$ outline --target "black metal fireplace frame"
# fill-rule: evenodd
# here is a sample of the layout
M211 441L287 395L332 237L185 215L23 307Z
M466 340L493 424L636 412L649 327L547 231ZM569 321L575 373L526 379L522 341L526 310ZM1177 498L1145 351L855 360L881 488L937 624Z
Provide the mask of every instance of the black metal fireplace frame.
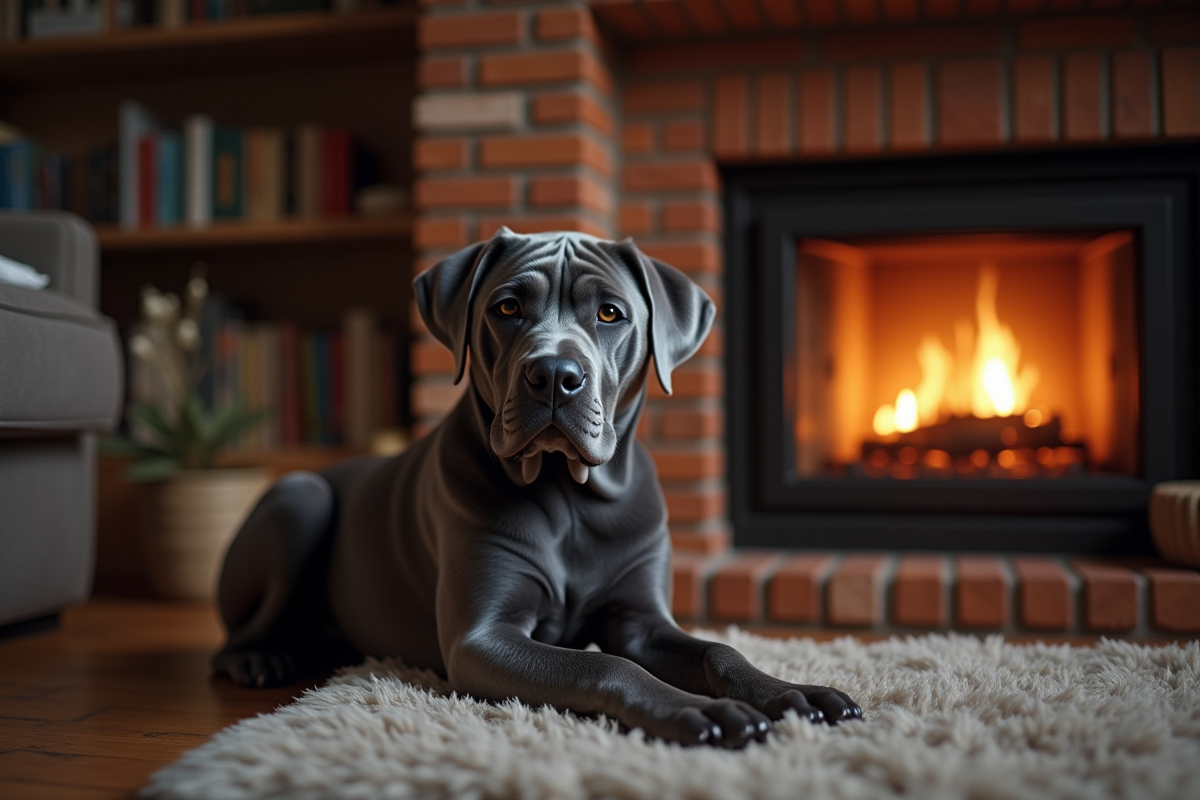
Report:
M1200 224L1200 150L1192 144L1101 148L1065 151L1013 151L987 155L948 155L887 160L724 167L728 443L731 507L735 543L741 546L1148 553L1145 513L1149 487L1159 481L1196 476L1198 419L1197 396L1198 228ZM1140 258L1142 474L1035 481L987 480L961 481L801 478L790 471L792 430L784 400L782 364L791 328L795 242L805 236L837 237L1021 230L1099 230L1134 229Z

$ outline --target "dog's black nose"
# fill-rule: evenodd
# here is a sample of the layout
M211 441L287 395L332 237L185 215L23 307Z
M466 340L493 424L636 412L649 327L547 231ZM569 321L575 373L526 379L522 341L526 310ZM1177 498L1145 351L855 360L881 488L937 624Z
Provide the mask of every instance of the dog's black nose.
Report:
M586 377L579 363L571 358L540 358L530 363L526 370L526 379L534 393L557 405L568 402L581 392L586 382Z

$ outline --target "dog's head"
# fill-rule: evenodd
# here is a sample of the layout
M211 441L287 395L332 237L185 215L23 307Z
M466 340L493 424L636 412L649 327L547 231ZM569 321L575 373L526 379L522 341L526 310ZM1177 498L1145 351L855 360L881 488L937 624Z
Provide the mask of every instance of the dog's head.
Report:
M671 370L694 353L708 334L714 315L713 304L700 288L675 268L644 255L630 239L615 243L572 231L520 236L503 227L492 239L464 249L417 276L414 285L419 309L428 329L455 354L456 384L463 376L469 348L472 384L494 415L488 435L488 447L501 459L521 460L524 479L531 484L540 471L543 452L563 452L577 482L586 482L589 468L611 460L620 441L614 420L641 398L651 355L659 382L669 395Z

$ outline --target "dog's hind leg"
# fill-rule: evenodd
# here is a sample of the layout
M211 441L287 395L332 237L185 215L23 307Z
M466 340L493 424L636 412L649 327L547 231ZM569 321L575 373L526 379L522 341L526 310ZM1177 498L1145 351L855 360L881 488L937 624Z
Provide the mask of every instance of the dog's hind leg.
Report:
M336 504L333 489L323 477L310 472L295 472L281 478L264 495L247 518L227 552L218 587L218 608L229 635L226 644L213 660L214 671L244 685L267 686L287 684L314 667L311 659L319 650L321 608L326 605L325 574Z

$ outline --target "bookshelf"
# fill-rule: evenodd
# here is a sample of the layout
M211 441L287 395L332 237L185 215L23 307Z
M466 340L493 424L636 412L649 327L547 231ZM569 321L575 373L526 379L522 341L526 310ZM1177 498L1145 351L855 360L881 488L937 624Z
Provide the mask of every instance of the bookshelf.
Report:
M253 246L314 244L351 244L361 242L406 242L411 230L411 216L406 214L397 217L299 220L284 220L277 222L238 222L216 223L206 228L175 227L126 230L114 225L101 225L96 228L100 247L104 253L111 256L134 251L172 251Z

